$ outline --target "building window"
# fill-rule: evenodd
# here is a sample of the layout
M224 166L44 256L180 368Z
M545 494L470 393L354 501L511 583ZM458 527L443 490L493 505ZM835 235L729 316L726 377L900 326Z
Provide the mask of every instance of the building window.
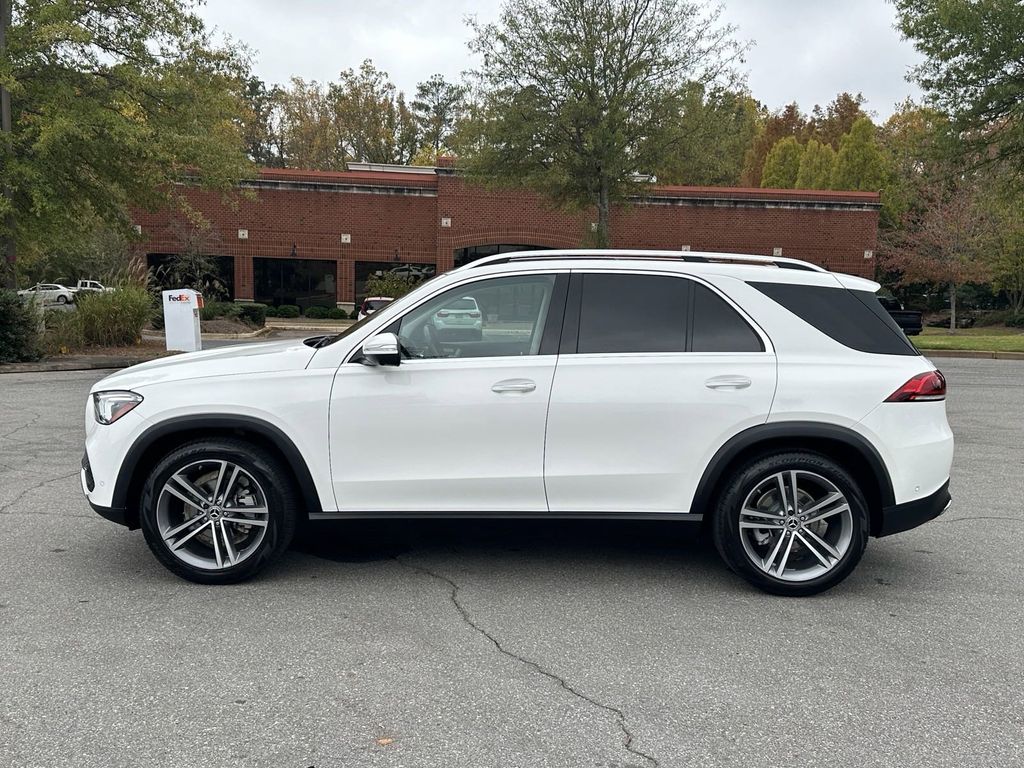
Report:
M254 280L254 301L277 306L285 304L296 305L303 309L313 306L335 307L337 302L336 279L336 261L299 259L253 258Z
M235 299L234 286L234 257L214 255L202 257L201 261L206 264L174 264L175 254L151 253L147 255L147 265L151 269L155 283L162 290L169 290L179 288L191 288L202 292L206 301L219 300L231 300ZM210 269L198 278L199 284L182 285L182 279L175 279L175 271L183 272L194 271L198 268L205 271L206 267Z
M460 249L454 250L454 267L459 267L483 257L504 253L527 250L547 250L547 247L522 244L493 244L489 245L472 246Z

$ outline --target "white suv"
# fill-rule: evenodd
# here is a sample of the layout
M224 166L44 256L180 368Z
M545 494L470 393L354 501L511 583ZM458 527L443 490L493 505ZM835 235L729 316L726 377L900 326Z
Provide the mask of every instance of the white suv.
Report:
M945 416L945 379L910 343L873 296L878 284L787 259L673 252L548 251L496 255L437 277L336 336L240 346L167 358L128 368L95 384L87 405L82 487L97 513L132 528L140 527L157 559L183 578L206 583L235 582L253 575L285 550L300 519L454 516L636 518L703 522L729 567L761 589L790 596L820 592L843 580L860 560L869 536L892 535L934 518L946 509L954 441ZM438 310L469 297L487 312L479 336L446 339L433 324Z

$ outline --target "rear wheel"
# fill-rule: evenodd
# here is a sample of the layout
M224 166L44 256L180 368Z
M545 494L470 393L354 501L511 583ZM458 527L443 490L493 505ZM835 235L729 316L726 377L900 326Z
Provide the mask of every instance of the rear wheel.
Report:
M292 539L298 515L297 498L290 473L274 455L240 440L220 439L193 443L174 450L158 463L146 481L141 502L140 523L148 545L159 560L174 573L190 581L213 584L238 582L255 575L284 551Z
M847 577L859 561L866 547L869 530L867 505L855 481L839 464L819 454L795 452L763 457L744 466L735 475L719 499L713 523L714 539L718 551L729 566L753 585L775 594L797 596L814 594L831 588Z

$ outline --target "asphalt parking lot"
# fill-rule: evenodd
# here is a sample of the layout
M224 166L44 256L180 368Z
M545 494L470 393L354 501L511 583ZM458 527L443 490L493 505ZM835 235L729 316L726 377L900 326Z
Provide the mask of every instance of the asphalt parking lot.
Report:
M954 506L944 517L917 530L871 543L858 571L841 586L815 599L783 599L757 593L726 571L711 548L679 524L583 522L367 522L331 524L303 537L280 565L256 582L230 587L203 587L180 581L157 564L139 535L97 518L81 496L78 478L85 394L102 373L0 374L0 766L408 766L1009 766L1024 763L1024 362L946 359L950 419L958 440L953 480Z

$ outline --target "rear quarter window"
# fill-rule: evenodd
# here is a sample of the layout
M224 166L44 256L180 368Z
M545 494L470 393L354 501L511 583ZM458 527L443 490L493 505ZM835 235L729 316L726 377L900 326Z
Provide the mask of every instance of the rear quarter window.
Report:
M821 332L847 347L866 353L916 356L920 354L871 292L849 290L845 288L794 284L750 282L752 286Z

